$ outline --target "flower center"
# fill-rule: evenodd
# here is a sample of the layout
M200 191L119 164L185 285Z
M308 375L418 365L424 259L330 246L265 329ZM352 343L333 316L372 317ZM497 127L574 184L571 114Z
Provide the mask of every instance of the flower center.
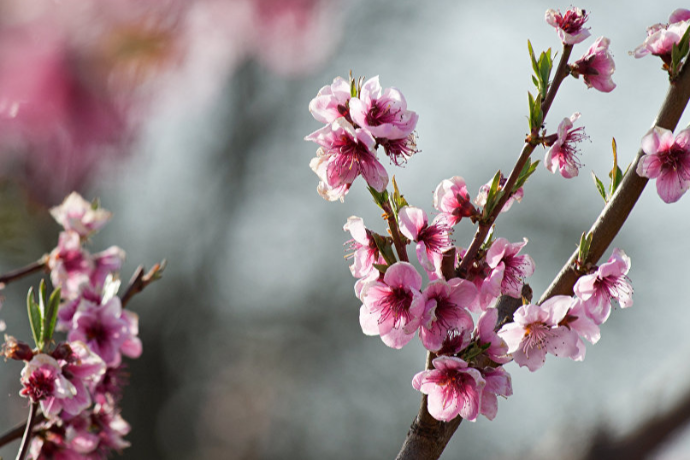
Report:
M393 316L394 321L394 325L396 328L401 325L407 324L410 318L409 309L412 303L413 297L411 292L401 287L397 288L391 288L390 293L381 299L381 304L384 308L381 322Z

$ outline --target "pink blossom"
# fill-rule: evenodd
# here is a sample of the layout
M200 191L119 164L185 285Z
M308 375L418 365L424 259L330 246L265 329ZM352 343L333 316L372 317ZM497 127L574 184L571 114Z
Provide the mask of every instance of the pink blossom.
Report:
M577 356L579 351L578 344L579 338L574 331L560 324L568 312L572 301L569 297L561 298L553 298L548 300L541 305L524 305L514 313L514 322L504 325L498 333L508 345L508 352L519 366L525 366L532 372L542 367L547 352L556 356L572 357Z
M459 353L471 344L471 332L465 329L451 328L453 329L448 330L444 339L443 339L441 348L436 352L437 356L452 356Z
M580 113L575 113L569 118L564 118L558 127L557 138L546 153L545 162L547 169L553 173L559 172L564 178L572 178L578 175L579 169L582 165L577 157L577 149L574 143L580 142L587 138L584 132L584 127L580 127L573 129L574 122L580 117Z
M511 358L507 356L508 347L506 343L494 330L497 322L498 312L496 308L488 308L483 312L478 321L475 332L475 336L480 346L491 344L484 352L491 360L499 364L507 363Z
M642 138L642 149L645 154L639 161L636 171L639 176L656 179L656 186L658 194L665 203L677 202L690 187L690 129L682 130L674 137L672 132L663 128L655 126Z
M427 272L432 273L436 272L440 267L444 252L452 248L452 242L450 236L451 228L440 215L429 225L426 213L422 209L411 206L406 206L399 210L399 225L401 233L413 241L417 243L416 250L418 259Z
M344 203L344 197L349 191L351 184L343 184L336 187L333 186L328 183L328 168L330 156L327 155L324 148L320 147L316 152L317 156L311 160L309 166L319 178L319 183L317 187L317 191L320 196L329 201L339 200Z
M353 252L352 256L354 261L350 268L352 275L357 278L361 278L365 277L370 273L375 270L374 264L385 264L385 261L381 255L377 246L373 239L371 231L365 227L362 218L351 215L342 229L350 232L353 238L346 243Z
M482 392L487 382L478 370L469 367L465 361L456 357L440 356L432 361L434 369L420 372L415 375L412 382L412 386L424 394L428 395L428 411L435 419L448 422L459 416L470 421L475 421L480 412Z
M415 154L420 152L417 148L417 137L414 131L405 138L395 139L388 139L382 138L377 140L387 155L395 165L399 166Z
M446 221L452 226L456 225L463 217L467 217L474 218L478 212L472 204L467 189L464 179L458 176L455 176L449 179L444 180L438 185L434 193L433 200L433 205L435 209L439 211Z
M522 243L510 243L506 238L498 238L493 242L486 255L486 262L490 268L496 268L503 264L504 267L503 278L501 282L501 292L515 298L520 298L524 279L532 275L535 268L534 262L529 255L517 255L527 243L528 241L525 237Z
M77 296L84 285L88 285L95 266L93 260L88 252L82 248L81 239L78 233L74 231L65 231L60 233L59 238L58 246L50 253L47 265L51 272L51 280L54 286L61 288L63 298L69 299Z
M314 132L304 139L314 141L324 148L323 156L327 162L325 178L328 187L332 189L351 184L360 173L370 186L379 192L384 190L388 182L388 176L385 169L379 162L375 154L376 142L370 133L363 129L355 128L342 117L335 120L332 124Z
M571 66L571 71L575 77L582 75L584 81L588 88L594 88L602 92L611 92L616 86L611 77L615 70L615 63L608 49L610 42L609 38L599 37L583 56Z
M597 343L601 336L599 326L591 319L587 315L585 309L585 302L577 298L574 298L567 315L560 324L569 328L575 332L581 337L587 339L591 344ZM585 359L586 347L583 341L578 338L578 353L571 358L577 361L581 361ZM557 296L562 297L569 298L564 296Z
M309 110L315 119L320 122L330 124L340 117L345 117L349 122L353 122L349 114L349 102L351 97L350 88L350 84L344 78L336 77L332 84L322 87L315 98L310 101Z
M482 375L485 380L486 384L482 391L480 413L485 416L490 420L494 419L497 413L498 407L498 403L497 396L501 396L505 398L513 394L512 383L510 374L501 367L494 368L488 367L481 371Z
M621 249L615 248L607 263L603 264L593 273L580 277L574 287L574 292L585 303L584 311L598 326L608 319L611 309L611 299L616 299L622 308L630 307L633 303L632 297L633 289L627 274L631 265L630 259Z
M102 290L108 277L112 275L118 275L125 258L125 251L117 246L112 246L107 249L92 255L94 267L90 277L90 284L92 289L98 291Z
M102 358L109 367L114 367L120 364L122 352L128 356L138 356L136 346L137 341L135 340L138 329L136 317L131 317L122 309L119 297L114 297L100 305L83 299L72 319L72 326L68 336L69 341L83 341L98 355Z
M420 291L422 282L422 278L413 266L406 262L398 262L388 267L382 282L377 281L368 283L362 290L361 297L363 304L360 310L360 323L364 333L368 335L380 335L383 341L387 346L398 349L402 347L412 339L420 325L425 306L425 300Z
M400 91L395 88L382 88L379 82L379 77L375 76L364 83L358 98L352 98L350 102L351 116L355 123L369 131L375 138L396 139L406 139L414 130L419 116L414 112L408 110L406 100Z
M670 15L668 24L655 24L647 29L647 37L643 43L635 49L632 53L637 59L650 54L661 57L666 64L670 65L672 57L671 56L673 45L675 44L679 45L681 39L685 33L690 23L690 10L682 9L677 9Z
M475 204L480 207L485 207L492 181L489 182L480 187L478 195L475 199ZM524 189L521 187L516 190L506 202L502 208L501 213L509 211L514 201L520 202L524 196ZM501 173L499 181L499 191L503 189L507 181L507 180Z
M557 29L558 34L561 40L564 45L574 45L581 42L590 36L589 28L584 28L584 23L588 20L588 15L585 10L573 7L569 9L563 14L560 13L560 10L556 11L552 9L547 10L545 14L545 20L548 24Z
M59 224L61 224L66 231L75 231L82 238L87 237L101 228L110 220L112 214L108 211L92 204L83 199L78 193L73 192L64 199L61 205L51 208L50 213Z
M62 369L57 360L44 353L40 353L33 356L32 360L27 362L21 373L21 382L24 387L20 393L24 396L30 397L33 402L38 402L52 397L63 398L71 398L76 394L76 390L63 374Z
M473 330L474 326L473 320L465 308L473 302L477 295L477 290L471 282L456 278L447 282L443 280L432 281L423 292L426 303L420 331L420 338L425 348L430 351L438 351L447 337L449 331L467 332L469 338L469 333Z

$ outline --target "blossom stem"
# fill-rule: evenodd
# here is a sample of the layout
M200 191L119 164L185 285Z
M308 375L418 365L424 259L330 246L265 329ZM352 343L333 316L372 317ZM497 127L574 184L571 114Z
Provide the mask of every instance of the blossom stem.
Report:
M406 246L401 235L392 209L389 203L385 202L382 205L385 215L394 243L400 261L409 262L409 258L406 250Z
M465 276L472 265L493 224L506 203L512 195L512 191L521 173L523 168L530 157L537 144L538 133L530 133L529 140L525 143L514 167L503 188L504 193L494 207L489 217L480 224L470 245L457 270L458 276ZM541 106L544 120L545 119L553 102L561 83L569 75L567 63L572 50L572 45L564 45L563 51L556 72ZM534 131L538 131L538 126Z
M19 451L17 456L17 460L24 460L26 456L31 440L31 436L38 406L36 402L30 401L30 406L29 415Z
M605 252L627 219L648 182L647 178L639 176L636 171L644 152L640 149L635 160L628 170L613 196L602 211L590 229L592 240L586 261L582 262L585 267L587 263L596 264ZM684 65L680 72L676 81L671 83L666 97L653 124L662 128L674 131L690 99L690 66ZM576 250L544 293L539 300L539 304L556 295L572 295L574 286L581 274L577 269L578 250Z
M22 268L17 269L4 274L0 276L0 284L6 284L22 278L45 268L48 260L48 255L45 255L38 260Z
M4 434L0 436L0 448L13 441L23 436L25 430L26 424L22 423L23 424L18 425ZM44 415L41 414L36 417L34 422L34 426L38 425L46 420Z

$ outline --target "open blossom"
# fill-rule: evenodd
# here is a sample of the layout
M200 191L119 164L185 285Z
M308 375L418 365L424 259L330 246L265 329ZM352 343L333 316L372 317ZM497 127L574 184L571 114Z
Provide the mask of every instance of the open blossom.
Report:
M486 262L485 255L480 254L481 258L477 259L469 269L466 279L474 283L478 291L478 295L474 302L468 307L471 311L476 313L485 311L497 298L501 293L501 285L504 278L505 265L498 265L492 268ZM458 248L456 251L456 258L460 261L464 256L467 250Z
M608 319L611 309L611 299L616 299L622 308L630 307L633 303L632 297L633 289L627 274L631 265L630 259L621 249L615 248L607 263L602 264L594 273L580 277L574 287L574 292L584 303L585 312L598 326Z
M407 103L401 92L395 88L382 88L379 82L379 77L375 76L366 81L362 86L359 97L350 99L351 116L355 123L369 131L375 137L395 140L407 138L415 129L418 118L416 113L407 109Z
M376 157L376 142L368 131L354 127L342 117L335 120L332 124L322 128L304 138L309 141L314 141L323 147L324 151L319 157L323 157L322 162L326 162L324 179L319 175L321 180L326 182L329 190L351 184L360 173L370 186L377 191L383 191L388 183L388 174Z
M329 124L341 117L345 117L349 122L353 122L349 115L349 102L351 97L350 84L344 79L340 77L336 77L331 85L323 86L315 98L310 101L309 110L314 118L318 121Z
M492 268L496 268L503 265L504 269L503 278L501 282L501 292L515 298L520 298L524 279L534 274L535 266L534 262L529 255L517 255L528 242L525 237L522 243L510 243L506 238L497 238L486 253L486 263Z
M574 298L568 313L565 318L561 321L560 325L568 327L575 332L581 337L593 344L597 343L601 337L599 326L586 314L585 307L585 302L578 298ZM572 357L575 361L580 361L584 360L586 349L584 342L579 338L578 345L578 354ZM561 297L570 298L563 296L556 296Z
M643 43L635 49L632 53L636 58L640 58L650 54L661 57L666 64L670 64L673 45L678 44L690 25L690 10L684 9L677 9L670 15L668 24L655 24L647 29L647 37Z
M579 354L578 342L580 337L574 331L560 324L567 314L572 302L570 298L553 297L545 302L541 306L531 304L520 307L514 314L514 322L504 325L498 333L508 345L508 351L518 365L527 367L532 372L542 367L547 352L556 356L575 357Z
M327 155L323 147L320 147L316 153L316 157L311 160L309 165L312 170L319 178L319 183L317 187L317 191L320 196L329 201L339 200L344 203L344 197L349 191L351 184L346 183L335 187L328 183L328 168L330 156Z
M488 194L491 188L492 180L480 187L478 195L475 199L475 203L477 206L484 207L488 198ZM514 201L520 202L524 196L524 190L521 186L511 195L502 208L501 213L509 211ZM499 181L499 190L502 190L508 180L501 173Z
M571 66L571 71L574 76L582 75L584 81L588 88L594 88L602 92L611 92L616 86L611 77L615 69L615 63L609 51L610 40L605 37L599 37L583 56Z
M342 229L350 232L352 236L351 240L347 242L353 252L352 256L354 261L350 268L352 275L357 278L362 278L367 276L375 269L374 264L385 264L385 261L381 255L379 250L375 243L370 231L364 226L363 219L355 216L350 216Z
M426 305L420 332L420 338L425 348L430 351L437 351L441 349L449 331L467 332L468 336L474 327L472 318L465 308L473 302L477 295L477 289L471 282L457 278L448 281L440 280L431 282L423 292L426 300Z
M72 325L68 335L69 341L83 341L97 354L102 358L109 367L117 367L120 363L122 354L131 357L138 357L141 353L141 343L138 337L138 319L135 314L123 309L119 298L115 296L102 304L94 303L84 299L79 304L72 319Z
M655 126L642 138L642 150L646 155L641 158L636 171L638 175L652 179L656 178L656 186L658 194L665 203L677 202L690 187L690 129L682 130L674 137L672 132L663 128Z
M413 241L417 243L416 250L418 259L427 272L433 273L440 269L443 253L453 247L450 235L451 228L440 215L429 225L428 220L425 210L411 206L406 206L399 210L399 224L401 233Z
M97 382L105 371L105 363L84 344L79 342L71 342L70 347L73 354L68 360L58 360L44 353L36 354L26 365L22 371L21 381L24 387L20 394L30 397L34 402L40 401L43 414L49 417L54 417L64 411L72 415L78 414L91 404L91 397L88 391L87 387Z
M482 392L487 382L478 370L469 367L465 361L456 357L440 356L433 360L434 369L420 372L415 375L412 382L413 387L428 396L428 411L436 420L449 422L459 415L464 419L474 421L480 413Z
M584 127L580 127L573 129L574 122L580 117L580 113L575 113L569 118L564 118L558 127L557 138L546 153L545 162L547 169L553 173L559 172L565 178L572 178L578 175L579 169L582 165L577 157L577 149L574 144L587 138L584 132Z
M398 349L402 347L412 339L420 325L425 306L425 300L420 291L422 279L414 266L406 262L399 262L392 265L387 269L382 282L376 281L368 283L361 291L361 297L363 304L360 310L360 323L364 333L368 335L380 335L383 341L387 346Z
M435 209L439 211L444 218L446 222L453 226L457 224L463 217L473 217L478 214L476 209L471 202L464 179L458 176L453 177L442 181L437 187L433 196L433 205Z
M547 10L545 14L545 20L548 24L557 29L558 34L563 44L570 45L578 44L590 36L589 29L583 27L589 16L584 9L574 8L567 9L565 13L561 14L560 10L556 11L552 9Z
M61 224L66 231L75 231L82 238L86 237L102 228L110 219L112 214L108 211L92 204L83 199L77 192L71 192L60 205L50 209L50 213L59 224Z
M496 368L488 367L482 370L482 376L485 380L486 384L482 391L480 413L490 420L494 419L497 413L498 407L498 403L497 396L501 396L505 398L513 394L512 383L510 374L501 367Z

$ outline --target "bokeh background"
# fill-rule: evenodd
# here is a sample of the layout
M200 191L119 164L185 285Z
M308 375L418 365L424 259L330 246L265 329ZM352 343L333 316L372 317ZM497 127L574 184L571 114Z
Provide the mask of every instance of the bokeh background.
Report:
M144 355L130 364L131 379L123 403L123 415L133 426L124 458L394 458L417 411L420 396L409 383L424 364L425 352L417 340L397 352L360 332L358 303L342 245L350 236L341 230L348 216L356 214L379 233L386 228L359 179L343 203L327 203L316 194L317 178L307 166L317 147L302 138L321 126L306 110L310 99L336 76L380 76L383 85L401 88L411 109L419 113L419 152L404 168L390 167L408 201L431 212L431 193L442 179L461 174L474 192L499 169L509 172L527 131L527 93L531 86L527 39L539 50L561 47L555 31L542 20L546 8L569 8L569 2L336 1L316 0L77 1L30 2L2 0L0 8L0 266L3 272L34 261L56 245L59 230L46 211L74 189L115 213L112 221L93 241L93 252L115 244L128 251L122 278L127 281L137 265L169 260L164 278L137 296L128 307L139 313ZM688 277L689 198L665 206L651 184L615 242L632 258L633 308L615 311L583 363L550 357L543 369L533 374L510 364L515 396L500 402L497 419L463 423L444 454L444 458L583 458L596 438L620 438L671 410L690 392ZM598 35L609 36L617 68L613 93L602 94L571 78L564 83L545 124L552 133L561 119L579 111L590 141L582 144L582 175L567 181L540 168L527 185L523 202L499 219L496 233L514 242L526 237L538 270L529 282L537 295L543 292L603 207L589 175L593 170L603 179L611 167L611 138L616 137L621 164L632 161L669 88L659 58L635 59L627 54L644 40L646 27L666 20L679 3L661 0L653 2L579 2L589 13L592 38L573 50L578 58ZM20 364L3 363L1 376L0 433L26 419L27 401L18 396ZM10 334L30 339L23 299L34 277L7 286L1 316ZM675 431L645 457L690 458L690 428L673 424ZM474 230L463 221L454 232L457 245L467 246ZM0 449L1 457L14 457L16 444Z

